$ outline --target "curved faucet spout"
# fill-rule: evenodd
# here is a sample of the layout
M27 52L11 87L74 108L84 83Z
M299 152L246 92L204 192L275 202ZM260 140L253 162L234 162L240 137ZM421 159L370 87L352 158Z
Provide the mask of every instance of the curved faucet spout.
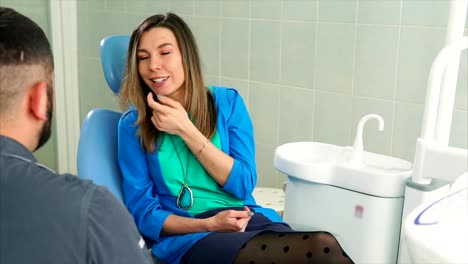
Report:
M379 131L383 131L384 127L384 122L383 118L379 115L375 114L368 114L361 118L359 122L357 127L356 136L354 141L351 159L351 163L356 166L362 166L363 146L363 129L366 122L371 119L376 119L378 122L378 127Z

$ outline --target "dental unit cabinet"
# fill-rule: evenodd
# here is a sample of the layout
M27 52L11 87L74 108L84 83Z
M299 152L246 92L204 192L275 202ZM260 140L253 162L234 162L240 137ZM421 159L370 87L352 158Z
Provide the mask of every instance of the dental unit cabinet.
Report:
M405 182L411 175L412 166L410 162L391 157L364 151L363 146L362 134L364 125L368 120L375 119L379 122L379 130L383 130L384 122L380 115L371 114L363 117L358 124L355 141L352 147L346 147L316 142L295 142L282 145L275 150L274 163L276 169L287 175L285 198L284 220L297 230L316 230L330 232L335 236L349 256L357 263L396 263L398 254L399 239L404 198Z
M461 231L467 233L467 222L458 220L468 218L467 196L455 195L451 186L456 182L462 182L463 187L467 189L468 181L462 179L467 177L468 165L468 150L448 146L451 127L460 57L462 51L468 49L468 36L464 36L464 29L467 16L468 0L451 0L445 47L439 52L432 64L428 79L421 135L417 140L412 177L406 182L404 207L402 219L405 224L401 234L398 263L428 263L427 256L435 256L432 263L439 262L443 263L468 263L468 239L459 239ZM464 259L460 262L460 258L456 258L452 251L455 247L463 249ZM445 213L453 218L442 217L439 211L432 208L444 208ZM433 206L437 204L447 204L447 200L459 206ZM454 246L449 248L437 242L438 239ZM430 224L420 219L422 214L426 218L431 218ZM428 209L431 213L431 217L427 217L428 213L422 213ZM426 232L432 234L432 238L427 236Z
M391 157L363 151L362 130L366 120L375 119L379 122L379 130L383 130L383 119L375 114L366 115L359 123L353 147L345 147L317 142L294 142L281 145L276 148L274 156L274 168L287 175L285 196L284 219L298 230L324 231L332 233L355 263L468 263L468 150L448 146L461 52L468 48L468 36L463 36L468 9L468 0L448 0L450 8L445 47L437 55L432 65L428 79L421 135L416 141L414 164Z
M468 263L468 174L466 171L450 185L449 190L442 198L425 202L416 208L408 215L403 223L406 244L410 250L411 263L422 263L427 264L432 263L436 264L441 263L447 264L454 263Z

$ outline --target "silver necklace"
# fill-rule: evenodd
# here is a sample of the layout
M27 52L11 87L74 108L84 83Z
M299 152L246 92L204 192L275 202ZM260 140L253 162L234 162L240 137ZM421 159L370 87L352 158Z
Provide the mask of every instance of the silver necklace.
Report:
M188 150L187 148L187 153L186 170L184 170L184 167L181 159L171 135L168 135L171 141L178 158L182 170L184 181L184 183L177 197L177 204L178 208L185 210L189 210L193 205L193 195L192 191L188 185L187 181L187 177L189 166L189 155Z

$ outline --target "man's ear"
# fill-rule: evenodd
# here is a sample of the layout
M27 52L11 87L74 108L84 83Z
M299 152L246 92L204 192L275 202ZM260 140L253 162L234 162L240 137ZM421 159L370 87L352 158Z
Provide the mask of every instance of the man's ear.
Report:
M45 81L41 81L36 83L30 88L28 95L29 93L29 108L31 112L34 117L40 120L46 120L47 118L47 85Z

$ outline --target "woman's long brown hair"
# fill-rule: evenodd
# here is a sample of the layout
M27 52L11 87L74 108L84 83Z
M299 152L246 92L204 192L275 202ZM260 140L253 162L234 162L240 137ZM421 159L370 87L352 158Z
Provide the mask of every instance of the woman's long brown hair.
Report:
M151 16L141 22L133 32L130 38L125 76L121 89L118 96L122 109L125 110L132 104L138 111L138 118L135 125L139 126L138 133L143 149L153 154L161 132L156 129L151 120L152 110L148 105L146 99L148 94L151 90L142 79L138 70L138 64L137 49L142 34L156 27L163 27L172 31L178 43L182 58L182 62L184 69L185 81L182 87L185 91L184 101L183 105L188 113L190 113L190 118L195 125L207 138L211 138L214 134L216 129L216 111L212 93L206 88L203 78L199 53L195 39L188 25L178 16L172 13L165 13Z

